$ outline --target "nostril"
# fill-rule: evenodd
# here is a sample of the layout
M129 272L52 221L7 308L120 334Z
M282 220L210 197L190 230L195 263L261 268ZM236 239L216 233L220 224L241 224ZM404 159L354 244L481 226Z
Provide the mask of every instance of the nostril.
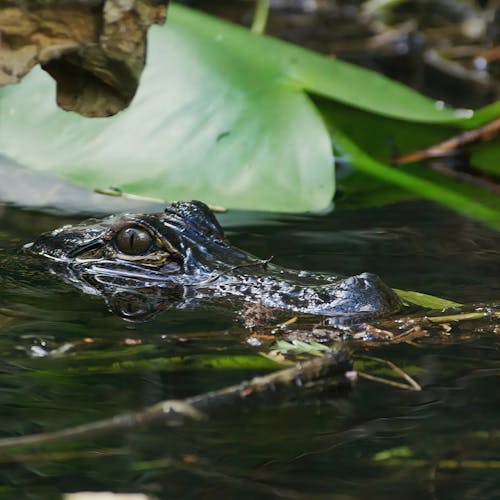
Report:
M360 274L359 273L358 277L363 279L364 280L374 281L379 280L379 278L376 274L368 272L364 272Z
M366 272L364 272L357 276L358 280L359 278L360 283L362 282L364 290L365 289L379 286L383 283L382 282L378 276L378 275L372 273Z
M352 276L353 277L348 277L343 280L343 282L344 284L349 286L354 285L356 285L357 281L356 277Z
M352 290L365 290L371 287L372 283L372 279L368 272L362 274L346 278L344 281L344 286L345 286Z

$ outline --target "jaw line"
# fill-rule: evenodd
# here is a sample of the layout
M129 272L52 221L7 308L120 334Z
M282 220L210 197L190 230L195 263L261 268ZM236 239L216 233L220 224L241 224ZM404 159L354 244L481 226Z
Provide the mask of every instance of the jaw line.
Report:
M105 261L101 260L92 262L83 260L74 264L75 270L80 270L81 267L86 273L102 276L135 279L140 280L143 282L161 282L172 281L172 276L158 270L150 269L145 270L145 268L134 263L126 263L111 261Z

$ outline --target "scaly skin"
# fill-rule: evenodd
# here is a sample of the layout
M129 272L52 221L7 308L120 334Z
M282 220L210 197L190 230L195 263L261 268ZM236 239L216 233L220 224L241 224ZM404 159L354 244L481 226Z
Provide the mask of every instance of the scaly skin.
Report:
M185 307L205 301L220 300L256 303L266 307L360 321L394 313L402 308L398 296L374 274L366 273L346 278L333 275L286 269L257 258L233 246L225 239L222 229L206 205L200 202L178 202L168 206L164 212L155 214L117 215L98 220L92 219L77 225L63 227L42 235L33 243L26 246L29 251L51 259L52 269L67 281L88 293L103 295L111 306L123 316L136 320L145 319L158 310L169 306ZM137 242L139 237L145 238L146 243Z

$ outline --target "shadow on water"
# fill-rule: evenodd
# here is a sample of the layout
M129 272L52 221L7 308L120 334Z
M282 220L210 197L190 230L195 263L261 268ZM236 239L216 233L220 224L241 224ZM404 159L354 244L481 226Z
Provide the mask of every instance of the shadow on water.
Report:
M420 341L372 347L353 343L354 357L368 354L393 361L422 384L423 392L403 391L363 379L349 396L305 398L279 405L268 401L250 408L229 407L217 418L173 427L154 425L130 432L24 451L15 455L0 454L0 498L58 498L62 492L85 490L142 491L160 498L370 498L498 498L499 480L498 377L500 371L498 330L471 326L436 342ZM42 232L72 221L3 207L0 222L1 287L0 292L0 430L2 438L59 429L150 405L164 399L183 398L226 386L269 371L264 358L257 364L259 348L246 343L248 332L235 319L234 311L218 309L169 310L146 323L131 323L111 314L101 298L83 294L47 272L40 262L19 252L20 247ZM352 274L371 270L393 287L425 292L466 303L495 302L500 296L498 277L500 238L497 233L427 202L412 202L379 208L345 211L319 217L265 214L257 218L233 211L220 218L232 243L264 259L273 255L276 263L294 268Z

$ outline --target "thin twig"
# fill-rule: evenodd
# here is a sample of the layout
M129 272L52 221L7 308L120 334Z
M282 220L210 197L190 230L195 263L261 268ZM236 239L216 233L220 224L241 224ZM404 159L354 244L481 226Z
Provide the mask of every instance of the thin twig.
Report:
M399 384L396 386L404 386L403 388L409 389L411 385L411 389L417 391L421 391L422 387L409 375L403 370L391 361L384 359L376 357L368 356L359 356L359 358L367 359L382 363L388 366L405 380L408 382L409 386L406 384L402 384L367 374L363 374L364 378L368 378L371 377L371 380L377 379L379 382L384 381L390 385ZM362 373L358 372L360 375Z
M417 391L420 389L415 389L411 386L403 383L368 374L364 372L357 370L358 377L373 381L405 390L410 390Z
M490 141L500 133L500 118L497 118L480 127L461 133L444 141L421 150L397 157L393 161L394 164L400 165L419 161L431 158L441 157L466 145L476 142L483 142Z
M161 203L167 206L172 204L163 199L146 196L144 196L126 192L121 189L117 187L110 187L108 188L95 188L93 193L114 197L121 197L127 199L140 201L145 202ZM211 212L218 213L223 213L228 212L226 208L220 205L216 205L208 204L207 206Z

